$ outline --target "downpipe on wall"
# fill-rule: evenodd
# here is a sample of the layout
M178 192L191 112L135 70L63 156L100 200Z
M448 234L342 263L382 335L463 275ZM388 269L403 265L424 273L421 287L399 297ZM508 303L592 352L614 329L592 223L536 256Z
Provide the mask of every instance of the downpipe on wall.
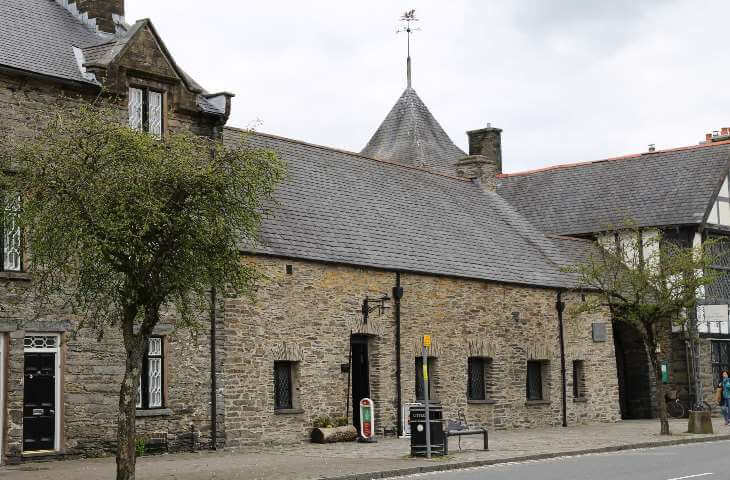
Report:
M400 272L396 272L396 282L392 292L392 296L394 303L395 329L395 345L396 367L396 392L397 414L396 436L400 436L400 430L403 424L402 411L401 380L401 299L403 295L403 289L401 285L401 276Z
M562 289L557 291L556 307L558 318L559 340L561 367L561 387L562 409L562 426L567 428L567 392L566 369L563 316L565 304L562 300Z

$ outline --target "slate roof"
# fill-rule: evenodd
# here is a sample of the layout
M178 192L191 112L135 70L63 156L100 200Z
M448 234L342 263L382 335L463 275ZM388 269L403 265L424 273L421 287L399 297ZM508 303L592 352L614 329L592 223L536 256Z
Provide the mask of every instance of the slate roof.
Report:
M727 172L730 155L730 143L688 147L606 160L548 168L540 171L503 175L497 182L497 193L508 201L542 231L568 235L588 234L621 224L628 218L643 226L689 225L701 223L712 199Z
M456 162L460 159L466 157L465 153L455 145L413 89L409 87L405 90L361 153L366 156L383 160L388 160L407 165L421 166L445 173L452 173Z
M574 287L577 279L559 271L559 266L577 262L574 255L535 229L505 201L494 193L486 193L470 181L360 155L259 133L250 133L226 127L223 140L231 145L243 141L254 147L274 150L287 163L288 175L275 193L275 203L261 227L260 244L252 250L258 253L395 270L400 270L541 286Z
M154 31L152 24L147 20L139 20L125 32L114 35L100 33L54 0L0 0L0 65L67 80L90 84L98 84L92 77L85 77L74 54L73 47L79 47L83 52L84 65L106 66L121 54L129 41L143 26L148 25ZM203 112L224 115L226 109L222 110L206 98L207 92L191 77L179 67L166 49L164 43L160 41L161 47L189 90L198 94L197 102Z
M89 27L78 20L67 10L51 0L1 0L0 5L0 65L68 80L86 83L93 83L82 75L75 58L72 46L83 48L105 42L105 37L93 32Z

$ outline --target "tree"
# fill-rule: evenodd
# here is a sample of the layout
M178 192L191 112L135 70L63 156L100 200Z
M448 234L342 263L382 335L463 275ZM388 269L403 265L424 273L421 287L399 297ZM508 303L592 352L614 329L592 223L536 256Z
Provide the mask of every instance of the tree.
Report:
M710 268L716 259L713 248L715 241L710 240L697 247L683 246L664 237L661 231L654 229L641 229L631 222L627 222L622 227L609 230L600 236L596 247L584 262L564 269L578 275L582 287L598 291L597 295L591 297L585 302L571 307L571 313L593 312L608 308L615 320L631 325L640 333L654 374L656 385L656 401L663 435L670 435L660 358L662 345L668 348L669 333L672 325L685 326L692 318L698 295L702 293L704 287L716 281L717 273Z
M163 311L174 311L178 327L197 327L196 314L204 310L206 291L215 287L237 295L251 292L258 272L241 260L240 247L254 245L266 202L285 170L273 152L247 148L243 145L228 147L217 141L187 133L171 133L161 140L149 134L132 130L119 121L120 111L110 104L84 106L54 110L35 122L39 126L30 138L21 140L8 135L0 151L4 169L0 177L6 200L22 199L20 212L4 214L21 227L35 301L47 308L65 307L74 313L81 326L94 329L101 336L108 327L120 328L126 355L125 374L119 390L117 480L135 478L135 406L144 348Z

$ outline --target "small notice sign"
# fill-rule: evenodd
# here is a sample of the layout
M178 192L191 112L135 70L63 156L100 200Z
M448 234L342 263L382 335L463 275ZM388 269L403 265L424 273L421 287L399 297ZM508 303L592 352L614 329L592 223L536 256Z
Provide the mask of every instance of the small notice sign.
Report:
M430 348L431 346L431 336L429 335L424 335L423 338L423 346L427 348Z

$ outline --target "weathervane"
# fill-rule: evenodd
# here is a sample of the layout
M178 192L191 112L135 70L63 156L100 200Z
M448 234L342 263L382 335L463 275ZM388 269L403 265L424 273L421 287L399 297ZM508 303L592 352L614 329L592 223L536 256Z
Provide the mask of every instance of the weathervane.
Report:
M401 27L395 31L398 33L407 33L407 87L411 89L411 69L410 46L410 38L412 32L422 30L418 27L412 27L412 22L417 22L420 20L415 15L415 8L404 12L400 19L401 23Z

